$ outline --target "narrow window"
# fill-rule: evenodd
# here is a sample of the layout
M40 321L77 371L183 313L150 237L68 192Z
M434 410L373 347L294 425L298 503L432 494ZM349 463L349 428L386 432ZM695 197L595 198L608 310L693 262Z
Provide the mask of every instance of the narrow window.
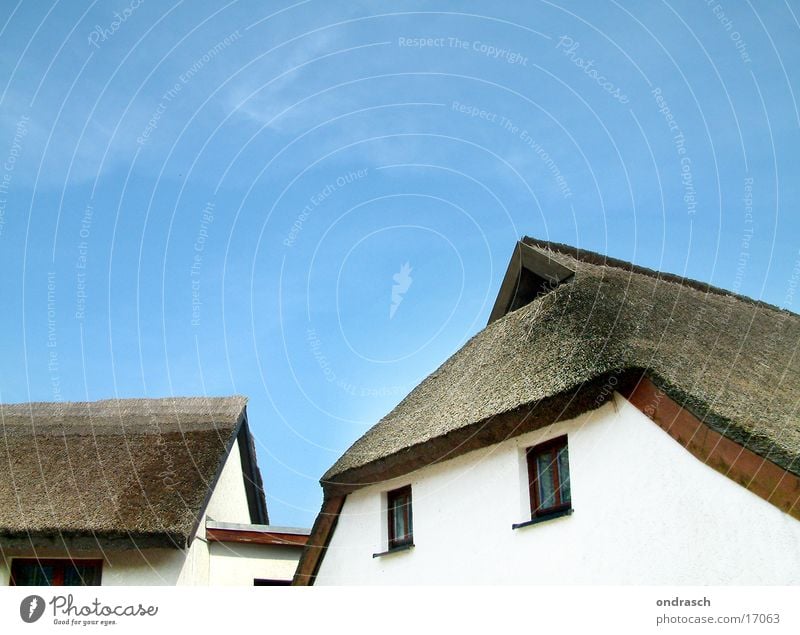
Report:
M567 437L563 436L527 449L527 459L532 519L571 509L571 497Z
M10 585L15 586L100 586L102 562L101 560L41 559L16 558L12 562Z
M388 511L388 550L413 544L413 531L412 510L411 485L387 493Z

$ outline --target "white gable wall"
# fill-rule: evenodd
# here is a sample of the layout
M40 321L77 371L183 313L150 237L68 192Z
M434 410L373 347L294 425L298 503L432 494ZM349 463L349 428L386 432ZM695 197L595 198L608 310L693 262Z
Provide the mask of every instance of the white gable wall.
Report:
M216 521L247 524L251 522L242 470L239 443L235 442L230 452L226 463L208 505L206 513L207 517ZM201 525L205 527L205 521Z
M408 477L365 488L348 495L315 584L533 583L541 584L800 584L800 523L700 461L618 394L614 401L590 413L418 471ZM568 437L573 515L513 530L511 524L530 520L524 448L566 433ZM415 548L375 558L371 554L386 550L385 512L381 510L381 494L411 482Z

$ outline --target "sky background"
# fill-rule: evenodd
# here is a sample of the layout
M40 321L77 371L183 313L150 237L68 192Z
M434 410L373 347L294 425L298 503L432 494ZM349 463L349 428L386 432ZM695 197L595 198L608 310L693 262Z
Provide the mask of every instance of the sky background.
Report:
M206 2L138 0L98 2L0 0L0 403L180 395L246 394L273 524L311 526L321 501L320 476L350 444L485 324L515 243L523 235L561 242L704 281L796 311L800 256L798 153L800 146L800 2L681 2L407 1Z

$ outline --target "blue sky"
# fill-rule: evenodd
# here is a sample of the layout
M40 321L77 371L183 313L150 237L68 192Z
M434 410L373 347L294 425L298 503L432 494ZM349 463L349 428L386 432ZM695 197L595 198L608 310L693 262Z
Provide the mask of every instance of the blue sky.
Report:
M485 324L515 240L524 234L574 245L715 284L795 311L800 259L797 164L800 145L800 3L788 2L361 2L48 2L4 0L0 26L0 282L2 287L0 401L99 399L111 397L246 394L273 524L311 525L320 503L319 477L350 444Z

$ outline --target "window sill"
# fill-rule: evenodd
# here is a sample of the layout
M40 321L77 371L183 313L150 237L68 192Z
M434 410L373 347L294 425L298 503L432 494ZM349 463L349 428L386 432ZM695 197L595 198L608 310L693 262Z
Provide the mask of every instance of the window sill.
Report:
M557 511L544 515L542 515L525 522L512 524L512 529L518 529L554 519L571 515L575 511L571 508Z
M414 543L411 543L395 547L382 552L371 554L373 558L381 557L409 550L414 547Z

